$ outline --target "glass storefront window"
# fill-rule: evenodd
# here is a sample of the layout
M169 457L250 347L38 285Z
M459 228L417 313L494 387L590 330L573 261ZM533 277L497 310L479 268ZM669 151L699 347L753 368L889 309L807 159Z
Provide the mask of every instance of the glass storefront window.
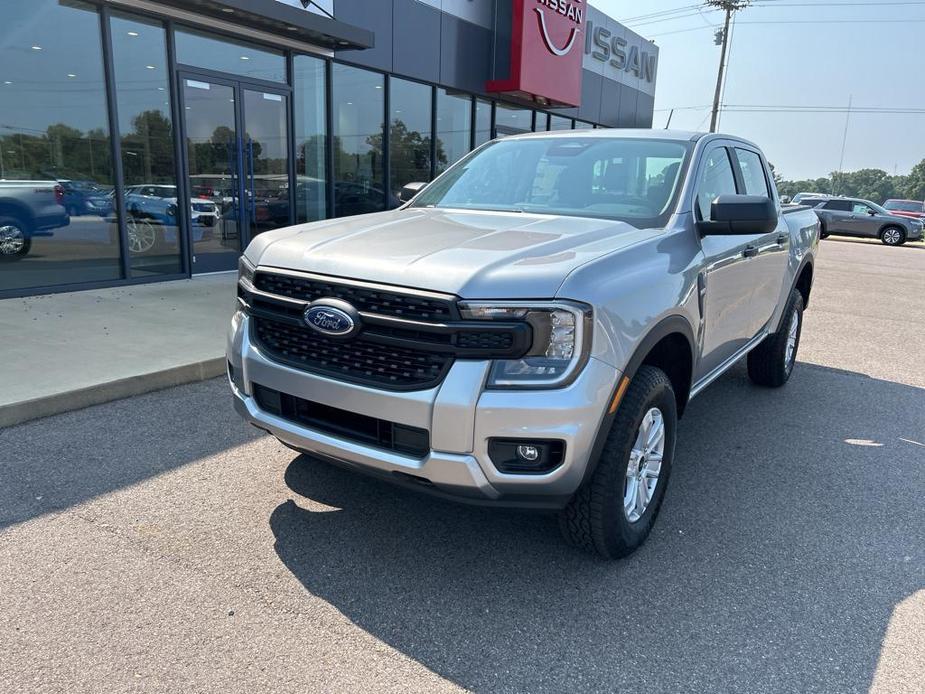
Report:
M429 85L393 78L390 81L390 106L391 110L389 123L390 179L390 191L396 197L403 186L411 182L426 182L431 180L431 107L432 89ZM445 152L438 152L438 158L446 159Z
M4 2L0 10L0 197L14 202L0 214L0 252L6 256L0 267L0 291L73 283L114 280L121 277L119 233L113 212L113 179L110 136L98 14L93 6L76 1L32 0L25 2Z
M476 99L475 106L476 110L475 117L475 126L473 148L492 140L491 125L491 117L492 103L481 99Z
M294 58L295 131L296 139L296 222L301 223L323 219L326 215L326 180L325 159L326 137L325 112L325 62L317 58L297 54Z
M286 82L286 68L284 56L282 52L259 48L247 43L225 38L218 39L207 34L187 29L178 29L175 33L176 58L178 63L191 66L276 82Z
M383 158L384 75L341 64L333 64L332 77L334 140L335 216L346 216L377 211L385 209L386 199L384 183ZM399 201L390 195L390 206L396 206Z
M549 129L553 131L562 130L571 130L573 126L573 122L572 119L552 114L550 116L550 124Z
M471 150L471 130L472 98L465 95L455 94L444 89L437 89L437 112L436 169L437 175Z
M532 111L511 106L499 102L496 104L495 123L495 129L498 135L509 135L532 131L532 123L533 115Z
M131 273L133 277L178 273L182 272L177 182L166 48L166 33L158 22L138 20L114 13L111 22L113 61L120 131L127 232Z

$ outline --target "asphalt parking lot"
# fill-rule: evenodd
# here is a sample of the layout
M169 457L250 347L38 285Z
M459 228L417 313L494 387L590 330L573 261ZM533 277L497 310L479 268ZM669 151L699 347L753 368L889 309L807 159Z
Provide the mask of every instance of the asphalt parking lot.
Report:
M650 542L628 560L608 564L575 552L561 542L552 517L453 505L416 495L303 458L238 422L221 379L159 392L0 430L0 691L522 691L923 692L925 680L925 245L889 248L873 243L825 240L797 367L789 386L775 392L752 387L740 366L692 402L682 423L671 486Z

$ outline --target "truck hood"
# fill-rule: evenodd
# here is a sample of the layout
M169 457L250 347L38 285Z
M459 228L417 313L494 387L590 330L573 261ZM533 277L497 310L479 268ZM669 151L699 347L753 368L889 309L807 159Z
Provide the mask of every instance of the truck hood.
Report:
M553 298L570 271L600 256L649 238L659 230L641 230L621 221L515 213L417 208L406 209L319 222L270 231L257 236L247 249L246 256L255 264L448 293L471 299L500 298Z

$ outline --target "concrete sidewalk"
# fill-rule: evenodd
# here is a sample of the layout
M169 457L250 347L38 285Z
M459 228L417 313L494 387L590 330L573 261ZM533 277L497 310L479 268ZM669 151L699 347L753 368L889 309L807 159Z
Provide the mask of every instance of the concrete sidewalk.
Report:
M0 300L0 332L3 336L4 359L0 363L0 428L28 420L175 385L215 377L224 372L224 342L228 321L234 309L235 273L224 273L187 280L13 299Z

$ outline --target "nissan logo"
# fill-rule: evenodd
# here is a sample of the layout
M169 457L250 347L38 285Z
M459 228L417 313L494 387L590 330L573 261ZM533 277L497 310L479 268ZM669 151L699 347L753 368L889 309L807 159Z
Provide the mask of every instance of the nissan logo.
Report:
M311 303L304 313L304 321L311 328L324 335L332 337L349 337L359 331L360 324L359 315L355 308L348 303L337 299L321 299Z

